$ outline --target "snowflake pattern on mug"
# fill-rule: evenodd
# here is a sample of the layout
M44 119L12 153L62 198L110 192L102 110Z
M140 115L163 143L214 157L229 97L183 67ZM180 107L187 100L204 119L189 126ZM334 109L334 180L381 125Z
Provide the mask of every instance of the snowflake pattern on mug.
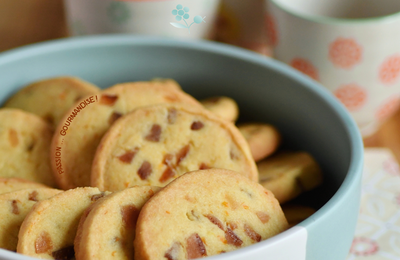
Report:
M294 58L290 63L291 66L301 72L318 81L319 79L318 71L316 67L309 61L305 59L301 58Z
M266 19L265 17L266 22L267 36L269 43L272 46L277 46L278 42L278 33L276 23L274 17L271 15L266 15Z
M389 117L394 114L397 110L400 104L400 99L399 97L395 97L390 99L382 105L378 109L375 115L377 119L381 121Z
M367 100L367 92L365 89L354 83L353 84L349 84L342 86L341 87L334 91L334 95L342 102L349 111L354 111L364 106Z
M379 74L379 78L382 83L387 84L391 84L395 82L400 76L400 55L396 54L388 58L384 61L380 67Z
M368 238L360 237L356 237L353 241L350 251L353 254L359 256L370 256L375 254L378 252L379 248L378 244L374 241Z
M177 28L187 28L190 35L190 28L194 23L199 24L203 22L205 23L205 17L202 17L198 15L194 17L193 22L189 25L186 20L187 19L189 19L190 15L187 13L191 10L187 7L184 7L180 4L178 4L175 9L172 10L172 15L176 16L175 17L176 21L182 21L186 24L176 23L169 23L173 26Z
M362 46L352 39L339 38L330 44L329 49L329 57L332 63L336 66L340 68L347 69L351 69L355 65L361 62L362 56Z

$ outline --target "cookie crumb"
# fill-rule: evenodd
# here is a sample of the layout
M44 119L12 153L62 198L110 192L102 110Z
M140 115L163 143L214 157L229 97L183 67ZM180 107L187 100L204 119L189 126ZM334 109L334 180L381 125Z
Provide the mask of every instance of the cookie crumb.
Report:
M199 167L199 170L211 169L209 168L212 168L205 163L201 163Z
M128 164L130 164L138 151L139 151L139 147L138 149L137 147L132 150L126 151L124 155L118 156L118 159L122 162Z
M100 104L111 106L113 106L118 99L118 96L117 95L113 95L103 94L102 96L101 94L100 100Z
M16 200L12 200L11 204L12 208L12 213L16 215L18 215L20 212L18 206L18 201Z
M216 217L212 215L208 214L207 216L206 214L206 219L207 217L210 221L212 223L217 226L222 230L224 230L224 228L222 222Z
M90 201L96 201L101 198L105 196L105 192L102 192L99 194L92 195L90 199L92 200Z
M197 233L193 233L187 240L187 248L186 248L188 259L194 259L202 257L207 256L207 254L205 246L202 240L198 234Z
M176 165L178 166L182 160L186 157L190 150L190 146L189 144L187 145L180 149L181 150L177 153L176 158L177 158L176 161Z
M19 142L18 136L17 132L13 129L11 129L13 128L9 129L9 141L12 147L14 147L18 146Z
M203 128L204 126L204 124L200 121L194 121L191 126L191 130L199 130Z
M48 232L44 231L36 238L35 243L35 251L38 255L39 254L45 253L51 251L53 247L53 243L50 236Z
M268 215L267 213L260 211L256 212L256 214L257 216L263 224L268 223L268 222L270 219L269 213Z
M144 161L139 169L137 173L138 173L139 177L143 180L147 179L152 172L152 168L150 163L148 161Z
M155 142L159 142L160 140L161 130L161 126L157 124L153 124L149 134L144 138L148 141Z
M261 240L261 235L254 231L249 225L245 224L244 223L244 227L246 235L252 239L253 240L257 242L260 242Z
M169 124L174 124L176 122L177 116L177 110L175 108L172 108L168 109L168 114L167 119Z
M28 199L31 201L36 201L37 202L38 201L37 197L38 193L37 191L32 191L34 192L29 193L29 195Z
M228 227L225 232L225 237L228 243L229 244L233 245L237 247L240 247L242 245L243 241Z
M168 259L169 260L177 260L178 258L179 250L181 246L181 244L176 242L171 246L171 248L165 253L164 257Z
M164 183L175 176L174 170L169 167L167 167L165 171L163 173L159 180L162 183Z

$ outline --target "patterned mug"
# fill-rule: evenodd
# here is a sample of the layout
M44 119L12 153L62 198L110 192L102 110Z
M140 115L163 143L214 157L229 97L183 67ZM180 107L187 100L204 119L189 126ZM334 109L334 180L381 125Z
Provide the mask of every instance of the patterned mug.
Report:
M71 35L75 36L96 34L123 33L164 36L168 37L196 39L212 37L214 23L220 0L203 0L199 1L187 0L83 0L64 0L67 20Z
M267 4L268 13L266 17L267 30L270 43L273 47L274 57L288 64L318 81L332 92L346 107L357 123L364 137L373 134L382 122L396 112L400 105L400 1L396 0L295 0L269 0Z

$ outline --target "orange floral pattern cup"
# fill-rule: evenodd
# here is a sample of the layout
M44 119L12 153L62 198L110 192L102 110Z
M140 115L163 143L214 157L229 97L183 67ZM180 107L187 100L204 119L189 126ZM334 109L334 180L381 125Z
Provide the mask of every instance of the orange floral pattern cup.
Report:
M268 0L267 5L267 13L265 19L267 34L273 47L274 57L286 63L324 85L339 99L352 115L359 127L363 136L371 135L383 121L392 115L400 106L400 1L386 0L325 0Z

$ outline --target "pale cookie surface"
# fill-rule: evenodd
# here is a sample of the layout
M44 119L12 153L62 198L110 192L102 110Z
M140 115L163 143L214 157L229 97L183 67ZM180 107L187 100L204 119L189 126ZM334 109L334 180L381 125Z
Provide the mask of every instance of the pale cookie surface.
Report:
M17 247L19 229L25 217L35 203L53 196L61 192L61 190L46 188L33 188L6 193L0 195L0 248L15 251Z
M191 259L214 255L238 249L259 242L275 235L287 229L288 225L280 206L272 193L266 190L260 185L237 173L221 169L210 169L186 173L168 185L152 197L143 207L139 215L134 243L135 255L135 260L163 259L174 260Z
M239 113L239 109L237 103L232 99L228 97L221 96L219 97L213 97L202 100L201 101L202 105L207 109L212 112L224 119L230 121L235 122L238 117Z
M4 108L0 110L0 177L16 177L42 183L46 185L54 187L55 182L50 163L50 156L49 156L52 133L51 126L41 118L33 114L17 109Z
M275 196L281 204L286 202L296 197L302 193L310 190L320 185L323 179L322 172L319 166L312 156L305 152L285 152L268 158L264 161L257 163L257 165L259 172L259 181L262 186L273 192Z
M164 186L184 173L195 170L211 168L221 168L233 170L241 173L254 181L258 181L258 173L246 142L237 129L232 123L222 120L205 109L195 109L181 105L168 105L164 104L139 108L121 118L114 124L103 138L96 153L92 169L91 186L97 187L101 190L115 191L134 185L145 185Z
M176 103L185 103L195 106L201 107L201 104L192 97L179 90L177 83L171 80L160 81L140 82L119 84L105 90L98 95L95 102L91 103L78 111L77 108L70 110L59 125L52 142L52 157L51 161L58 184L64 189L79 187L89 186L91 167L96 149L103 135L109 128L120 116L129 112L138 107L153 104L178 102Z
M136 186L109 195L94 203L87 209L81 218L74 243L75 255L77 260L104 259L117 259L122 260L134 259L133 242L135 237L136 223L140 210L146 201L157 192L161 188L146 186Z
M85 97L96 93L100 91L100 89L94 85L90 83L74 77L57 77L35 82L25 87L12 96L5 104L4 107L17 108L38 115L47 121L55 127L56 127L58 123L75 102Z
M280 144L281 140L281 136L277 129L273 126L268 124L256 123L250 123L248 124L243 124L238 126L238 128L243 135L246 139L248 143L253 157L256 162L261 160L265 158L274 153Z
M26 255L43 259L74 259L74 251L73 244L80 218L87 207L93 202L110 193L101 192L96 188L87 187L85 188L78 188L66 191L56 195L48 199L36 203L26 217L22 224L19 234L19 238L17 248L17 252Z
M24 189L35 188L48 188L48 186L44 185L43 184L19 178L1 178L0 176L0 194L16 191Z

